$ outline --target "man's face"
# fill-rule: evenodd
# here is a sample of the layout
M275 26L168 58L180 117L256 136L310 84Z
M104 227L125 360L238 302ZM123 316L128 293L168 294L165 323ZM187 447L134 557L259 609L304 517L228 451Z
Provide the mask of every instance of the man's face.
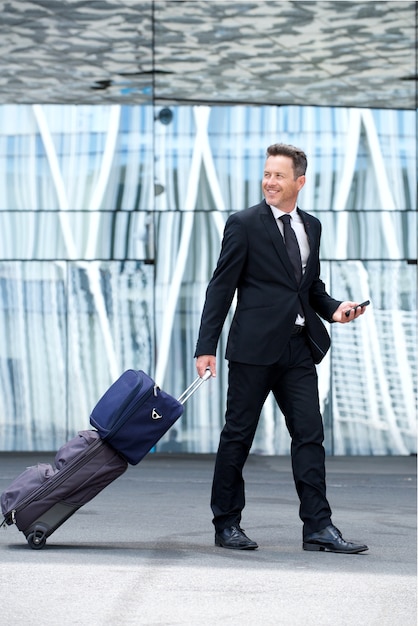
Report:
M268 157L265 163L264 173L262 183L262 188L265 199L268 204L278 208L285 212L289 212L293 210L296 204L298 193L305 183L305 176L299 176L295 181L295 177L292 158L282 155Z

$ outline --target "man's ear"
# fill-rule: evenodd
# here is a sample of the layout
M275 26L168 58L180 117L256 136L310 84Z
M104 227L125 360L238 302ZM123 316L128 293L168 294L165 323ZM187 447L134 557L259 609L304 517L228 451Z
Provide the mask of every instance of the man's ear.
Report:
M300 191L304 185L306 181L306 179L305 175L303 175L298 177L297 182L298 191Z

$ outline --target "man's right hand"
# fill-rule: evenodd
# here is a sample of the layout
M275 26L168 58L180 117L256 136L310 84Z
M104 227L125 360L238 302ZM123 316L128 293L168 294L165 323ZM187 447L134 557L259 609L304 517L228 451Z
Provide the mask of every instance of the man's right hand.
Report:
M196 362L196 367L198 374L202 379L207 369L211 369L210 370L212 377L216 377L216 356L212 355L202 355L197 357Z

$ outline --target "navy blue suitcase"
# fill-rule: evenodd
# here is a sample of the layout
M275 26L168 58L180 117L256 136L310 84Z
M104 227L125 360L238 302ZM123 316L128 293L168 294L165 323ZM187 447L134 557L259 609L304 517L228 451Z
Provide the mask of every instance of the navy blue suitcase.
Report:
M142 371L129 369L122 374L109 388L95 406L90 416L90 423L99 433L102 439L113 447L129 464L136 465L155 445L179 418L182 414L184 409L183 404L202 383L211 376L209 369L202 378L197 377L178 399L161 390L152 378Z

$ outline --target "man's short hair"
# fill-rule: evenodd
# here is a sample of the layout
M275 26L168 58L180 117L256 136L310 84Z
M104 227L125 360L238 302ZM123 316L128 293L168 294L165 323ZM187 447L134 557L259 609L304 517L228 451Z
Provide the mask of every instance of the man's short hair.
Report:
M271 156L276 156L281 155L286 156L291 158L293 162L293 167L295 175L295 179L301 176L305 175L307 167L307 158L305 152L298 148L292 145L277 143L278 144L273 144L268 147L266 153L267 158Z

